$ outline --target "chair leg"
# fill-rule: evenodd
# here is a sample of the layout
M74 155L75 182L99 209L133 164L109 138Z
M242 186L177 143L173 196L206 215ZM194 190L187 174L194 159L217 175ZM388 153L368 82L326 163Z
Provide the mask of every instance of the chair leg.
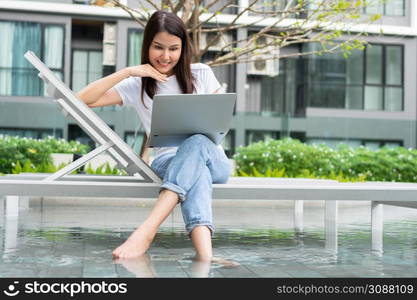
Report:
M29 205L30 199L29 201L29 196L20 196L19 199L19 210L25 210L29 209Z
M382 252L383 250L383 206L382 202L372 201L371 208L371 220L372 242L372 249L373 251Z
M328 249L332 250L337 251L338 247L338 236L337 238L338 230L337 220L338 218L338 202L336 201L325 201L325 247Z
M19 207L19 196L9 195L8 194L5 198L5 217L7 218L11 218L18 217Z
M300 233L303 232L303 207L304 201L302 200L295 200L294 203L294 228L296 233Z
M18 226L18 218L5 218L4 223L4 241L3 255L7 255L7 254L15 251L17 246Z
M7 195L9 196L5 196L4 223L4 241L3 255L7 255L8 253L13 252L16 248L17 244L18 226L19 197L20 196L13 196Z

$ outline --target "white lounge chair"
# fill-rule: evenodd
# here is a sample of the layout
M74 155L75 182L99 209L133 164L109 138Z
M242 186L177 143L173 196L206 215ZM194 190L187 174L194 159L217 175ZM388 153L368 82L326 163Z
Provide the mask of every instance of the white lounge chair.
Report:
M54 196L77 197L156 198L161 180L158 176L122 139L82 101L37 58L35 54L29 51L24 55L40 73L39 74L47 86L47 93L62 107L64 115L72 117L97 144L97 148L54 174L23 174L2 176L0 182L0 195L6 196L6 216L10 218L18 216L18 196ZM220 199L256 200L260 199L273 200L295 200L294 215L297 226L302 231L303 201L314 200L326 200L325 216L326 232L326 246L333 249L337 249L337 204L339 200L372 201L372 249L382 251L382 239L383 217L382 204L394 205L417 208L417 184L405 183L372 182L360 183L341 183L331 180L232 177L227 184L213 184L213 198ZM118 167L125 169L129 176L68 175L96 156L107 151L117 163Z

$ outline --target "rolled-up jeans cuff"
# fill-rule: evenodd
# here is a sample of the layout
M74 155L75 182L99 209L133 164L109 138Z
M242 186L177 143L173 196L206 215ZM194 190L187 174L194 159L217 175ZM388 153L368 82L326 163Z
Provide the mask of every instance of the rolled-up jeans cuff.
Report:
M173 184L169 182L163 182L161 186L160 187L160 193L163 189L167 189L174 192L178 194L179 200L179 202L183 202L186 198L186 192L182 188L177 185Z
M188 233L188 235L191 239L191 233L194 228L198 226L207 226L209 229L211 233L211 235L212 237L215 231L215 227L213 223L206 221L199 221L197 222L190 223L186 225L186 230Z

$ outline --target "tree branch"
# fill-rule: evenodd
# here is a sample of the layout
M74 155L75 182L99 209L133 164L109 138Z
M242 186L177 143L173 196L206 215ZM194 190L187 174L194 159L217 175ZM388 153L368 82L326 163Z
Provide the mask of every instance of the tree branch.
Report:
M162 0L162 7L176 13L182 11L181 17L185 24L188 32L192 37L192 43L195 50L193 61L198 61L219 38L224 40L224 34L242 28L250 28L264 21L269 21L269 25L258 28L258 31L243 39L238 40L226 41L219 53L209 64L215 66L257 60L256 56L262 54L271 59L277 58L272 54L271 47L280 48L296 44L319 42L325 47L331 44L331 41L341 36L341 31L349 34L349 27L359 22L364 23L364 18L359 19L361 10L364 5L360 0L341 1L337 0L325 0L317 2L312 0L289 0L283 8L278 2L274 2L274 7L263 9L258 5L260 0L253 0L234 16L233 20L227 24L219 24L216 16L221 12L230 7L236 7L233 0L228 0L220 5L221 7L201 21L201 15L206 13L222 0L181 0ZM113 1L128 12L133 19L144 27L149 15L145 14L148 9L143 7L143 0L137 0L142 4L143 10L133 10L122 4L117 0ZM204 48L200 50L201 34L216 32L213 40L207 42ZM237 23L242 17L249 13L259 17L250 17L250 23L241 24ZM154 0L146 0L152 7L158 10L159 3L155 4ZM267 42L262 44L258 43L260 37L268 37ZM285 23L285 27L279 25L285 20L291 20L290 23ZM329 51L339 49L332 46ZM223 53L231 48L231 52ZM372 22L377 19L369 18ZM207 24L208 28L202 28ZM343 48L345 44L338 46ZM315 4L313 6L305 4Z
M207 23L216 16L217 16L217 12L214 12L209 18L204 21L200 22L192 27L187 31L193 31L199 27L200 27L205 23ZM229 1L218 10L220 12L221 12L226 8L232 3L236 0L227 0ZM257 1L259 0L255 0Z
M179 0L177 4L174 8L173 13L177 14L182 7L184 6L184 1L186 0Z
M212 0L210 3L203 8L203 11L208 11L209 9L220 1L222 0Z
M336 50L342 48L342 46L346 44L355 40L363 34L359 33L354 36L349 38L341 43L336 45L329 49L322 48L321 50L317 50L305 52L301 52L288 54L284 55L274 56L269 57L260 59L261 58L256 58L240 59L230 60L225 63L218 64L214 61L205 62L208 66L214 67L222 65L226 65L238 63L247 63L259 61L266 61L285 58L294 57L305 56L315 54L336 53L343 52L341 51L337 52ZM321 42L321 38L314 38L295 41L293 42L289 42L286 46L294 44L310 43L315 42ZM366 44L365 42L362 44Z
M153 7L154 7L155 10L159 10L159 8L156 3L155 3L151 0L146 0L146 2L147 2ZM141 0L138 0L138 2L141 2Z
M187 28L187 22L191 13L193 4L193 0L184 0L184 11L181 17L182 20L186 26Z
M121 3L117 0L112 0L115 5L118 6L128 13L131 17L143 27L145 27L146 23L145 21L148 19L141 11L130 8ZM133 12L135 12L139 14L143 17L144 20L142 20L133 14Z
M161 9L162 11L165 7L166 6L170 8L172 12L175 10L175 9L171 0L162 0L161 3Z

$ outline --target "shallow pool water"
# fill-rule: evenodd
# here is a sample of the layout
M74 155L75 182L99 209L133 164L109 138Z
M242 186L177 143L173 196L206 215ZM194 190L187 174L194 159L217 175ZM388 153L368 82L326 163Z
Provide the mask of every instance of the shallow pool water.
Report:
M181 217L178 210L163 224L147 255L137 259L113 261L111 251L126 239L135 226L148 212L149 208L71 207L31 208L22 212L17 220L9 220L2 217L0 235L2 242L2 254L0 258L0 277L7 277L417 277L417 214L415 210L396 208L395 213L391 209L384 223L384 252L371 251L371 232L369 222L369 207L341 209L337 249L326 248L322 208L306 209L304 226L301 232L292 227L292 208L243 208L217 207L217 230L213 238L214 255L219 259L211 264L205 264L192 260L194 253L191 242L183 228ZM264 221L257 219L262 212ZM240 218L227 217L239 214Z

